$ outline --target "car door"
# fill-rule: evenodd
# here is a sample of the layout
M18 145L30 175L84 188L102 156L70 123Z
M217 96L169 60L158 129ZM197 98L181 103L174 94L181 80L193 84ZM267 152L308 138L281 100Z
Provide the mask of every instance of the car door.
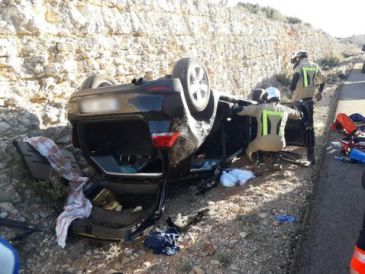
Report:
M286 144L289 146L293 146L306 147L307 139L306 137L307 131L306 131L304 122L305 118L300 120L288 119L285 130L285 134ZM299 105L299 110L304 113L308 113L307 109L305 105ZM283 104L289 107L293 107L293 103L286 103L288 104ZM304 116L307 117L307 115Z

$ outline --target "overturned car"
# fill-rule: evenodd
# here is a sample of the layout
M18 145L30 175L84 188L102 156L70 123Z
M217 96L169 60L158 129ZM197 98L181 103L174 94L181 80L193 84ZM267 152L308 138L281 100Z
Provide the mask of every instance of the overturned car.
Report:
M257 102L211 90L207 71L204 66L189 58L183 58L175 64L172 74L153 81L135 80L130 84L117 84L112 78L98 75L87 78L79 91L73 94L69 102L68 118L72 126L72 138L74 146L80 149L84 157L98 172L103 178L85 187L84 192L91 201L97 196L100 201L100 192L106 189L111 192L124 210L109 210L102 207L100 203L94 203L91 218L74 220L70 228L71 232L79 235L106 240L130 239L152 223L164 210L166 186L177 181L193 179L214 180L219 171L230 163L234 157L245 151L248 144L256 135L256 122L254 118L233 115L231 109L235 105L246 106ZM306 127L303 121L289 120L286 129L287 144L297 146L314 146L306 139ZM25 144L18 144L19 148Z

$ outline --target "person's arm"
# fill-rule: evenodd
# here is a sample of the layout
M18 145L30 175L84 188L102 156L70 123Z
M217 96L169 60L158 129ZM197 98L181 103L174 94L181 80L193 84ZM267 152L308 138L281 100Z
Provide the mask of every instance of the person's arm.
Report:
M293 109L289 107L285 107L285 110L288 114L288 118L291 119L297 120L301 119L302 115L302 113L297 110Z
M252 117L256 116L257 111L258 109L258 105L248 105L250 106L245 106L242 111L238 112L237 115L244 116L254 116Z
M290 86L291 95L294 92L297 86L298 82L300 78L300 74L301 73L297 72L293 75Z
M319 86L317 94L315 96L316 100L319 101L322 99L322 93L324 89L326 80L326 77L318 65L317 66L317 70L318 68L315 79L317 85L318 83L319 85Z
M317 64L317 66L318 70L316 76L316 83L319 84L319 92L322 93L324 89L326 81L326 77L323 72Z

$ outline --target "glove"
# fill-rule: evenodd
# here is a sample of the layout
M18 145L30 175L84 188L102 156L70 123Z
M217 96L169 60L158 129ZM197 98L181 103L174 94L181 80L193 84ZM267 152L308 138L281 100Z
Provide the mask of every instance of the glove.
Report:
M244 108L243 106L239 106L236 105L232 107L231 108L230 110L231 114L236 114L242 111Z
M320 92L316 94L315 97L315 98L317 102L321 100L322 98L322 92L321 94Z

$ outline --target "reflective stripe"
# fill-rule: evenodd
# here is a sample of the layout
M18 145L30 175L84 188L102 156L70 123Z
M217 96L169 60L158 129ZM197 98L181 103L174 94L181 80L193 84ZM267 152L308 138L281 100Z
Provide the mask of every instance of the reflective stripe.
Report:
M360 253L359 248L356 247L353 254L353 258L358 260L359 261L364 264L364 268L365 266L365 252L361 252Z
M350 265L350 274L364 274L365 272L365 251L355 246L355 249L353 253Z
M304 87L308 87L308 77L307 72L310 71L314 71L316 73L318 72L318 68L316 67L303 67L302 70L303 68L303 73Z
M268 116L278 116L282 119L284 115L284 112L280 111L276 111L264 110L262 111L263 117L263 136L268 135ZM284 134L282 127L279 133L279 136L283 136Z

